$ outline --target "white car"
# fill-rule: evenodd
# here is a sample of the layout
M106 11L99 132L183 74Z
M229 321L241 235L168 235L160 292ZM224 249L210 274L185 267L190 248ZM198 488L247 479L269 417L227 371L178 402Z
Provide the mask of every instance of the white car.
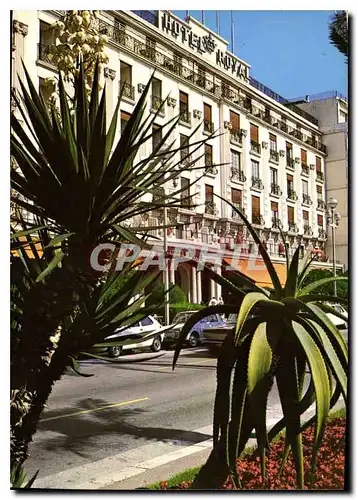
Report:
M338 317L331 313L327 313L327 316L330 320L337 328L342 329L347 329L348 327L348 312L339 304L326 304L333 308L339 313L345 317L346 321Z
M218 327L224 325L225 323L221 317L217 314L212 314L198 321L193 327L188 334L185 341L191 347L197 347L203 340L203 331L208 328ZM191 315L199 311L185 311L176 314L173 320L173 323L165 333L165 343L171 343L176 342L184 325Z
M112 335L104 339L109 341L120 340L134 340L121 346L108 346L106 349L110 357L114 358L118 357L126 350L136 350L149 348L154 352L160 352L164 337L164 327L152 316L147 316L140 321L128 328L120 328ZM137 342L140 340L148 336L149 336L148 340ZM159 333L153 337L152 333Z

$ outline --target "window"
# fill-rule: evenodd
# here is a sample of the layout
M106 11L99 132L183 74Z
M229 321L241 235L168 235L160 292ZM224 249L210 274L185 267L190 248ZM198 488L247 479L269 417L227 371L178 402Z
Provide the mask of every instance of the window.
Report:
M270 133L269 135L270 145L270 151L274 151L277 152L277 139L275 135Z
M213 149L211 145L205 144L205 166L207 167L211 167L213 163Z
M317 214L317 223L319 227L323 227L323 215Z
M153 60L155 59L155 52L156 42L152 39L150 37L146 36L145 44L146 46L146 57L147 57Z
M240 116L239 114L232 111L230 111L230 121L232 125L232 130L235 131L239 131L240 127Z
M129 85L132 85L132 67L126 63L122 61L120 61L120 81Z
M185 134L180 134L180 147L183 148L181 147L185 148L180 150L180 157L181 161L189 160L188 159L189 151L188 140L188 136L184 135Z
M161 99L162 95L162 83L159 79L153 78L152 83L152 96L157 97L155 98Z
M179 102L180 110L179 110L181 115L187 115L188 111L188 94L181 91L179 93Z
M121 124L120 122L121 128L121 134L122 134L128 121L129 121L131 114L128 113L124 111L121 111Z
M295 220L294 213L294 207L289 206L287 207L288 215L288 222L290 223L294 223L294 218Z
M259 162L255 161L256 160L251 160L252 172L252 177L255 178L259 178Z
M307 165L307 151L303 149L301 149L301 164L303 165Z
M288 192L293 191L294 185L294 180L292 175L287 175L287 190Z
M232 203L241 207L242 205L242 192L241 190L232 188L231 191L231 199Z
M306 181L302 181L302 191L304 195L308 195L308 182Z
M39 91L42 96L44 100L45 104L48 104L52 93L52 86L50 85L46 85L45 81L44 79L40 77L39 80Z
M322 161L320 157L316 156L316 170L317 172L321 172L322 170Z
M50 24L40 20L40 32L39 41L40 45L49 45L54 43L55 42L55 38L53 32L50 27Z
M250 139L252 142L259 143L259 127L255 125L251 124L250 125Z
M205 202L208 203L213 203L213 186L205 184Z
M241 167L241 162L240 153L234 150L231 150L231 163L233 168L240 169Z
M273 168L270 168L270 174L271 184L277 185L278 183L278 174L277 169Z
M153 125L152 130L152 147L153 151L157 148L162 139L162 127L161 127L157 125Z
M185 199L188 198L190 195L190 183L189 179L182 177L181 178L181 191L180 195L182 203L182 204L186 206L190 206L190 199Z
M323 199L322 192L322 186L317 185L317 198L321 200Z
M211 132L209 133L213 132L212 121L212 110L211 106L205 103L204 104L204 131Z
M276 202L271 202L271 213L272 219L278 220L278 203Z
M144 326L150 326L154 323L153 322L149 317L146 317L141 320L141 325Z
M303 220L304 222L304 226L309 225L309 212L305 210L303 210L302 213Z
M286 142L286 155L287 159L291 159L293 158L293 154L292 143Z
M260 197L254 196L251 197L252 205L252 219L254 219L260 216Z

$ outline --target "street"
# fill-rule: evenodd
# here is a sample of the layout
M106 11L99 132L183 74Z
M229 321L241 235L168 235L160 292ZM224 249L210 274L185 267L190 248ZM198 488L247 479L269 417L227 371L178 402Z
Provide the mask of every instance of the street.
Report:
M92 360L80 362L83 373L93 373L91 378L80 377L70 370L55 386L42 417L38 430L30 447L30 457L24 466L30 476L40 469L38 479L92 464L92 468L103 459L131 451L134 457L137 452L139 462L146 452L148 459L172 451L173 447L185 447L210 439L216 381L216 358L210 357L205 347L182 350L176 369L172 371L173 351L162 351L156 355L141 353L141 361L126 355L111 362ZM269 399L267 420L271 421L281 416L278 394L275 385Z

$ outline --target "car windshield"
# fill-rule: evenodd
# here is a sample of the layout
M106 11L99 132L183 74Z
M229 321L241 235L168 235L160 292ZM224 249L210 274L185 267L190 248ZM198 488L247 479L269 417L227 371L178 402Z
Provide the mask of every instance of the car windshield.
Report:
M177 313L175 317L174 318L173 322L176 323L185 323L188 319L193 313L194 312L180 312L182 313Z

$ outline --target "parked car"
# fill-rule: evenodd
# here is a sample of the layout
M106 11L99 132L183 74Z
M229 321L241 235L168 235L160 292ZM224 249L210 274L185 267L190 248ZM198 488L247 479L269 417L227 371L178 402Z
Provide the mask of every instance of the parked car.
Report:
M196 347L202 342L203 338L203 331L207 328L214 327L218 327L225 324L225 321L217 314L213 314L209 316L204 318L197 322L193 328L191 329L186 338L186 343L191 347ZM164 341L167 343L174 343L178 339L180 332L185 324L189 317L197 311L184 311L176 314L173 320L172 326L165 332L165 336Z
M346 319L346 321L338 317L331 313L327 313L327 316L335 326L339 329L347 329L348 327L348 313L344 308L344 307L339 304L328 304L329 306L333 308L339 313L343 315Z
M107 352L110 358L116 358L120 356L124 350L141 350L150 348L151 351L156 352L160 352L164 338L164 327L152 316L147 316L140 321L129 327L117 329L114 334L106 338L104 342L101 343L101 347L94 346L94 350L108 351ZM112 342L117 339L121 341L130 340L134 341L121 346L103 346L106 340ZM148 340L139 343L138 341L145 338L145 337L149 336ZM153 337L153 333L157 332L158 334Z
M215 326L208 326L203 332L203 339L202 341L203 345L221 345L227 334L235 327L237 319L237 314L230 314L227 320L223 324Z

